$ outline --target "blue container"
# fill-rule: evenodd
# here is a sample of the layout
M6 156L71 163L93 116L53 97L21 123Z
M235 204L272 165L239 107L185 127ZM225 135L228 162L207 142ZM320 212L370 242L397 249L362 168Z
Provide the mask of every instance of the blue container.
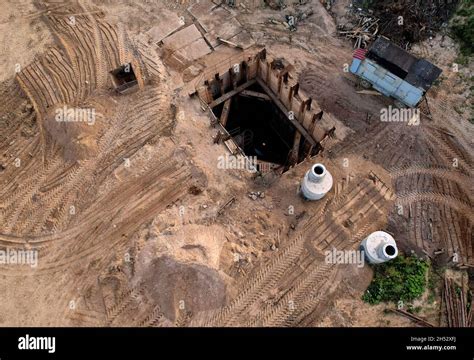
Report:
M367 59L362 60L354 58L350 68L350 72L371 83L374 89L389 97L392 97L400 101L410 107L416 107L421 100L424 94L424 91L412 85L385 69L380 65L366 58Z

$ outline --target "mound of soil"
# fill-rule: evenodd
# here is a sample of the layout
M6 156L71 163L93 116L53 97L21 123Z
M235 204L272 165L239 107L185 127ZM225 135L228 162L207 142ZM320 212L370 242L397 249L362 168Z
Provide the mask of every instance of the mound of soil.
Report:
M180 311L190 312L195 314L201 311L206 311L221 307L225 304L226 298L226 286L224 282L217 271L208 267L197 264L187 264L179 262L168 256L164 256L153 260L149 267L149 271L145 276L144 280L150 290L150 295L161 308L165 316L172 321L175 321Z
M65 161L70 162L87 159L97 155L98 151L98 142L104 128L113 116L115 104L109 99L102 97L97 98L92 98L79 106L73 106L66 104L60 104L49 110L43 122L44 129L46 130L48 141L53 141L61 145L63 149L63 156Z

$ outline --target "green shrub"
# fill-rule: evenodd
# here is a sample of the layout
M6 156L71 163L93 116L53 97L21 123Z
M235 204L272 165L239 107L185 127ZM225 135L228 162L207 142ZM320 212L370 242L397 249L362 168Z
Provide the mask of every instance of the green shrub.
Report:
M471 0L464 0L460 2L460 3L455 15L452 19L450 28L453 36L460 44L460 51L462 56L458 58L465 62L465 57L470 57L474 52L474 6Z
M381 302L396 302L400 301L409 302L421 296L424 292L427 284L426 275L429 266L427 262L414 256L405 257L400 255L397 258L386 263L374 266L374 278L363 296L363 300L371 304L377 304Z

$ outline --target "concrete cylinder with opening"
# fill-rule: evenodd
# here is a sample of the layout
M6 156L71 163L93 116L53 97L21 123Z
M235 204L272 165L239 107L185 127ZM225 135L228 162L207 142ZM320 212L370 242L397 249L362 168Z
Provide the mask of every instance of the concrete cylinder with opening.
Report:
M366 258L369 262L374 264L383 263L387 261L391 260L397 257L398 253L397 245L395 241L391 235L385 232L381 231L377 231L372 233L366 238L361 242L361 247L365 254Z
M326 168L323 164L317 163L312 166L310 170L308 170L303 179L301 185L301 192L304 197L309 200L318 200L324 197L331 189L333 185L333 180L332 175L328 172Z

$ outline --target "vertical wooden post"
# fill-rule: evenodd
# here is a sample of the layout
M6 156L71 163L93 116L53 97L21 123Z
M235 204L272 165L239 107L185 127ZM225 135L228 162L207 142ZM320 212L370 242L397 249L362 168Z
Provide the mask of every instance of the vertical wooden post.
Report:
M287 84L288 82L289 75L288 70L284 70L284 71L280 73L279 81L278 86L278 93L280 94L283 83Z
M234 68L232 67L230 68L229 69L229 74L230 82L232 85L232 89L235 89L237 86L237 75L238 74L234 73Z
M212 91L210 82L207 79L206 81L205 79L204 84L206 88L206 99L207 103L210 103L214 99Z
M298 89L297 86L298 84L295 85L290 87L288 98L288 101L289 105L288 110L291 111L292 107L292 103L293 97L295 93L296 90L296 93Z
M257 64L256 65L256 77L259 77L261 68L260 65L260 58L261 60L260 54L258 54L255 56L255 60Z
M220 93L219 97L225 94L225 89L223 84L223 80L220 77L219 73L216 73L215 76L215 80L218 85Z
M267 70L266 77L265 81L268 86L269 84L271 68L271 65L267 60L266 63L266 68Z
M299 87L299 83L296 83L294 86L293 96L294 96L298 95Z
M307 107L307 99L306 101L302 101L299 109L298 116L298 120L302 125L304 121L304 117L305 111Z
M244 77L246 82L249 80L248 69L248 63L246 61L242 61L241 65L242 77Z
M308 133L312 136L314 131L315 125L318 120L322 119L323 113L323 111L318 112L320 113L315 113L312 118L311 122L308 129ZM313 152L314 146L308 144L305 150L305 157L307 157L311 156L312 152Z
M278 79L278 94L282 93L281 92L282 84L283 80L283 76L281 73Z

